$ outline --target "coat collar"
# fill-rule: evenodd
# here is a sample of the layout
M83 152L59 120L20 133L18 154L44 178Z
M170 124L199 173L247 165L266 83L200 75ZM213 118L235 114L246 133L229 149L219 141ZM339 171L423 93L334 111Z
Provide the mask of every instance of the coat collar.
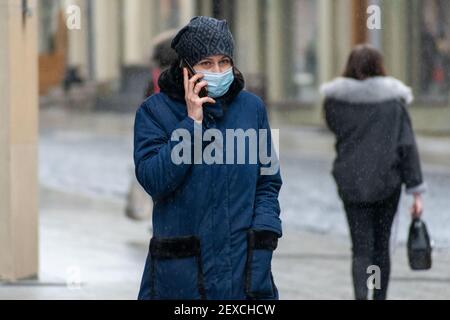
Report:
M400 81L392 77L377 76L362 80L340 77L330 82L323 84L320 89L321 94L326 97L351 103L377 103L397 99L403 99L408 105L414 100L411 88L405 85Z

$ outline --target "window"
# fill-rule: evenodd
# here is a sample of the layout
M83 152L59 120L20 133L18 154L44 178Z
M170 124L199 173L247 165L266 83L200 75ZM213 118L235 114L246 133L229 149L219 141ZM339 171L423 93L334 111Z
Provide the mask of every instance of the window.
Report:
M415 31L412 40L413 49L416 59L412 65L415 67L411 76L412 82L419 99L428 102L445 103L449 100L450 78L450 1L446 0L429 0L416 2L415 14L419 17L413 24Z
M317 98L317 77L318 73L317 52L316 48L318 35L317 18L317 1L311 0L293 0L291 14L293 15L290 20L292 23L291 36L292 41L291 45L292 51L290 55L291 59L292 72L290 76L291 83L288 89L288 96L292 99L310 103L314 102Z
M160 0L160 17L161 27L160 25L161 31L165 30L179 27L180 13L180 5L179 0Z
M58 21L57 16L59 5L59 1L49 0L40 0L39 3L39 53L43 54L48 53L54 51L55 43L55 36L57 29L57 23Z

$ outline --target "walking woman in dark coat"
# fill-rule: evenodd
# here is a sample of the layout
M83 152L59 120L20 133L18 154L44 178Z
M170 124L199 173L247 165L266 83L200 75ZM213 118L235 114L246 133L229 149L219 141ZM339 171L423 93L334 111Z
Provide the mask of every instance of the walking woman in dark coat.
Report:
M173 38L172 47L180 57L169 69L161 74L159 81L161 92L148 98L137 111L135 123L134 158L137 179L154 200L153 221L153 232L138 299L278 299L278 292L272 277L271 266L272 255L282 234L278 196L282 183L277 159L274 155L266 109L261 99L244 90L244 79L233 63L234 41L226 22L207 17L195 17ZM256 135L258 150L267 149L273 162L248 160L254 156L250 150L243 161L236 161L239 143L230 144L229 130L252 131L265 130L268 140ZM195 150L206 151L210 146L206 138L197 145L195 140L196 132L210 130L215 136L223 136L223 140L215 139L215 155L227 159L227 163L200 161L174 161L174 151L183 146L183 159L192 160L195 156ZM181 58L193 67L197 74L190 78L187 69L180 66ZM206 87L208 96L200 97L201 89ZM174 132L184 137L180 142ZM185 140L186 135L194 138ZM192 158L189 150L194 149Z
M415 218L422 214L422 201L421 194L425 191L418 151L409 115L405 105L412 103L413 97L410 89L398 80L385 75L381 53L368 45L359 45L350 54L343 76L322 86L321 91L325 97L324 108L327 125L336 136L336 148L337 156L334 162L333 171L339 194L344 204L352 240L352 271L355 295L356 299L368 299L367 279L372 273L368 266L379 266L381 281L374 289L373 299L386 299L390 270L390 260L389 243L392 223L397 210L403 183L406 187L406 193L414 196L413 206L411 212Z

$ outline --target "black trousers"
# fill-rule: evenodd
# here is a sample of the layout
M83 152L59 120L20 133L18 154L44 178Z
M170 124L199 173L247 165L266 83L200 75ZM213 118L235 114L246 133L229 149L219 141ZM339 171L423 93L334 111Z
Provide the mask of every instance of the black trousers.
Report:
M379 283L374 286L373 295L373 300L385 300L386 298L390 273L390 258L389 245L392 225L398 206L402 189L398 189L394 194L385 200L373 203L348 203L344 201L344 205L346 213L352 241L352 270L355 298L359 300L364 300L368 299L368 278L374 275L373 279L380 279ZM379 268L380 273L378 278L375 276L374 269L368 267L374 266Z

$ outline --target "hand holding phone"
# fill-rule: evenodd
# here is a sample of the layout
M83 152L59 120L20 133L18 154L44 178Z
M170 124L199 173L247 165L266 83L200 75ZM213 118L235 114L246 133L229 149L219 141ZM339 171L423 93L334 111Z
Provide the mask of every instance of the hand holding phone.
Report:
M183 68L183 75L184 81L185 97L187 109L188 116L197 122L201 122L203 119L203 103L210 103L214 104L217 102L209 96L201 97L199 96L199 92L207 85L207 81L201 80L202 76L201 74L195 74L191 77L190 77L188 68Z
M187 68L188 72L189 78L190 79L196 75L198 75L197 74L193 67L191 66L187 60L183 59L182 60L182 67ZM201 88L199 93L198 94L199 97L201 98L209 96L207 91L206 86L205 86ZM200 79L196 81L196 84L200 83L201 81Z

